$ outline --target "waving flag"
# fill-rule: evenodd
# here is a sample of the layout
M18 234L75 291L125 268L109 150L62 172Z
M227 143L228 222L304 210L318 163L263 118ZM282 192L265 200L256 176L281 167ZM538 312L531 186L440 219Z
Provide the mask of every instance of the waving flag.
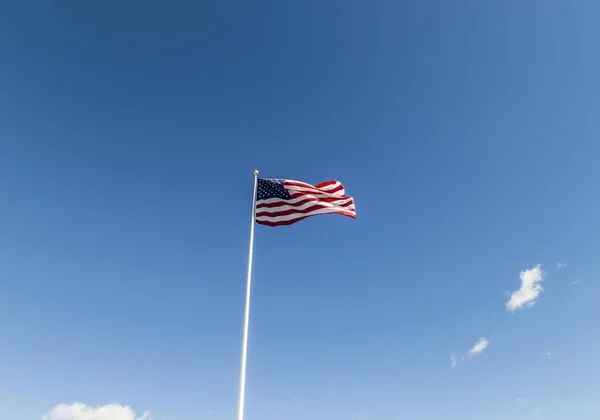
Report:
M308 217L324 214L341 214L352 218L356 217L354 198L346 196L343 185L336 181L325 182L315 186L301 182L289 180L279 180L258 178L259 171L255 170L254 175L253 200L250 233L250 240L246 289L240 372L237 420L244 420L246 377L247 353L249 332L250 306L255 223L272 226L290 225Z
M255 219L257 223L270 226L290 225L308 217L323 214L339 214L354 218L356 215L354 199L346 196L343 185L337 181L331 181L319 184L315 186L298 181L266 179L258 178Z

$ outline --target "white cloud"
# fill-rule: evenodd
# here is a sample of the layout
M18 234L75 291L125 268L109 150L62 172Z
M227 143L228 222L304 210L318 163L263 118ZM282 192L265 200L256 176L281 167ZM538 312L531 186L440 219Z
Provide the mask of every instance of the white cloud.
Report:
M476 343L468 352L468 356L469 358L480 354L489 346L490 342L491 341L486 338L482 337Z
M563 262L557 262L557 268L560 268L558 269L566 267L567 264Z
M541 283L543 280L545 274L540 263L531 269L523 271L520 274L521 285L519 289L513 292L509 301L505 303L507 310L512 312L526 305L531 308L536 302L540 294L543 290Z
M451 364L451 368L455 368L457 364L457 361L454 355L452 355L450 356Z
M77 402L70 405L62 404L56 406L42 417L42 420L151 420L150 413L146 412L141 417L137 417L130 407L114 404L97 407L96 408L90 407L82 403Z
M552 353L549 351L545 351L542 356L548 360L550 360L552 356Z
M583 280L579 279L575 280L571 283L574 285L578 285L583 284Z

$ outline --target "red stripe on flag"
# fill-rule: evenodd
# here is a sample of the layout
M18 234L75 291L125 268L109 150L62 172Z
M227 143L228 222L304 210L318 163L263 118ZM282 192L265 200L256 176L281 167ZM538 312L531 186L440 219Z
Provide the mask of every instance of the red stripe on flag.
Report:
M276 212L270 213L265 211L256 213L256 217L267 216L272 217L276 217L289 215L294 214L304 214L309 213L315 210L324 208L335 209L339 208L341 209L349 206L354 204L352 200L349 202L339 206L334 207L324 204L318 203L305 209L301 209L295 208Z

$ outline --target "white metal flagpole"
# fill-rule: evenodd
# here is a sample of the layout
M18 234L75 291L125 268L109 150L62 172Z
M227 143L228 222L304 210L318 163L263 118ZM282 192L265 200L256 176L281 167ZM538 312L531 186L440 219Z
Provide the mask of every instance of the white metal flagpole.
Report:
M254 233L256 206L257 187L258 177L258 171L254 170L254 181L253 198L251 224L249 253L247 277L244 322L240 374L237 420L243 420L244 416L245 393L246 371L246 365L248 341L249 320L252 271L252 269Z

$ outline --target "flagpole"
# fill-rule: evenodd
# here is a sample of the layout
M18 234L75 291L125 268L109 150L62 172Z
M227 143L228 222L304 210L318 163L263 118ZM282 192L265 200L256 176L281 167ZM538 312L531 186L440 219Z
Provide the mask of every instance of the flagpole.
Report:
M246 367L248 340L249 321L250 309L250 303L252 271L254 232L256 205L258 174L259 173L256 169L254 172L254 179L253 200L251 218L250 240L248 264L246 291L243 336L241 358L238 405L237 420L243 420L244 416L245 394L246 371Z

